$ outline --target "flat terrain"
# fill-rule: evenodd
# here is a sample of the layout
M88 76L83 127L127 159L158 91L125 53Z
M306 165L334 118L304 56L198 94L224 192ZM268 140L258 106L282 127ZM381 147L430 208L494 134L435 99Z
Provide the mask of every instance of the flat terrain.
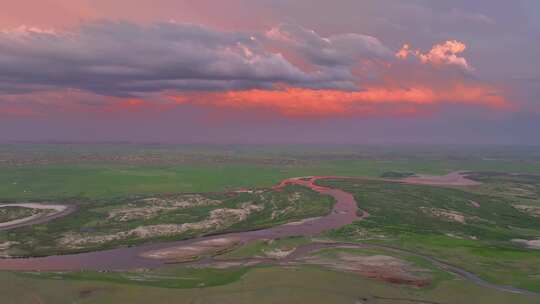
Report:
M321 175L358 176L378 177L387 172L397 172L442 175L458 170L511 172L540 174L540 158L535 148L479 147L445 148L441 147L341 146L173 146L164 145L8 145L0 146L0 201L79 199L97 199L168 193L186 193L219 192L242 188L270 187L288 177Z
M144 242L185 239L203 235L235 231L258 229L282 224L287 222L324 215L330 212L333 202L331 198L319 195L309 189L298 186L288 186L279 190L242 190L233 192L202 194L173 194L113 200L103 200L90 202L84 201L78 204L78 211L72 215L38 225L6 231L0 234L0 241L10 245L1 250L3 256L35 256L52 255L108 249L123 246L140 244Z
M292 222L309 224L311 218L328 215L334 203L332 198L299 185L289 185L279 190L272 187L284 179L297 176L343 176L352 178L319 180L318 185L342 190L353 195L363 216L351 224L316 235L257 240L245 243L233 238L216 237L210 241L194 241L190 246L144 251L145 258L166 260L176 263L157 268L141 268L118 271L0 272L0 302L21 303L241 303L539 303L540 287L540 153L536 148L482 147L410 147L238 146L78 145L7 145L0 148L0 203L12 205L0 209L0 224L34 216L42 211L12 204L46 204L72 206L76 212L45 222L32 222L24 227L14 227L0 232L0 251L2 256L38 256L82 252L193 238L203 235L266 228ZM521 294L505 291L504 285L530 292ZM464 177L453 171L467 171Z
M1 294L13 303L144 303L152 302L165 303L333 303L486 303L494 304L521 303L537 303L537 298L493 291L460 280L452 279L442 282L434 288L420 289L398 285L392 285L379 281L365 278L353 273L330 270L316 266L304 266L302 267L269 267L255 268L248 272L242 269L215 271L198 271L169 268L162 276L175 276L177 284L184 284L188 287L198 285L197 288L166 288L153 286L147 280L152 280L152 276L143 277L143 281L139 280L137 284L129 284L112 281L101 281L91 277L79 279L64 279L60 277L45 279L10 273L0 273L0 281L4 282L0 287ZM212 279L223 280L219 286L200 288L208 285L212 286Z
M540 271L540 252L533 246L528 246L527 242L536 240L540 234L540 218L533 213L523 208L516 208L513 200L508 201L508 192L485 194L479 194L494 186L489 184L477 185L475 189L460 189L386 182L361 179L349 180L322 180L319 184L339 188L354 194L362 209L366 210L370 216L364 220L328 233L330 237L347 240L371 242L394 246L426 254L459 266L494 282L540 291L540 279L537 275ZM503 174L499 176L498 183L515 182L516 175ZM536 180L520 179L522 187L537 187ZM486 181L490 173L474 173L470 177Z
M0 212L3 216L3 219L0 219L0 230L7 230L43 223L68 215L76 210L76 206L70 205L65 205L41 203L14 203L10 204L6 204L0 205Z

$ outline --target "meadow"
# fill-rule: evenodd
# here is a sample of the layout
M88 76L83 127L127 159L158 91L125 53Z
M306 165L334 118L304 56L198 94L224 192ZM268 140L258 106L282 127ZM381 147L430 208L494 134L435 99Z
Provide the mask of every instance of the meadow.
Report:
M526 247L513 241L517 239L530 240L537 239L540 234L540 218L536 216L519 210L511 205L517 200L508 200L508 192L483 194L494 187L487 180L492 173L476 173L473 177L486 183L471 190L393 183L360 179L352 180L329 180L319 181L321 185L339 188L354 194L360 208L371 215L365 219L327 233L329 237L346 240L385 244L428 255L453 264L477 274L491 282L515 286L531 290L540 291L540 256L538 249ZM498 184L515 182L516 175L499 175ZM520 182L532 181L531 187L537 187L537 179L520 178ZM500 176L507 176L506 180Z
M112 200L102 200L80 202L76 213L47 223L0 232L0 243L8 242L13 245L2 251L2 255L19 256L43 256L93 251L133 245L149 242L185 239L210 234L261 229L299 220L328 214L332 210L333 200L329 197L320 195L304 187L291 185L279 190L262 190L246 192L227 192L221 193L164 195L148 197L135 197ZM193 223L184 229L183 223Z
M306 145L276 146L205 146L137 145L66 145L6 145L0 147L0 201L106 199L138 195L147 195L167 193L180 193L219 192L240 188L269 187L286 178L298 176L326 175L379 177L386 172L409 172L429 174L444 174L457 170L512 172L540 174L540 161L534 148L481 147L463 148L388 146L328 146Z
M0 232L0 244L16 243L8 254L20 256L31 256L82 252L152 242L184 239L206 234L258 229L329 213L333 203L331 199L299 186L289 186L280 192L270 188L289 177L321 175L359 177L351 180L322 180L321 185L342 189L354 195L361 208L371 215L364 220L315 236L256 241L220 254L215 260L238 260L267 256L269 252L284 252L315 242L346 242L385 245L423 254L460 267L477 275L491 283L513 286L540 292L540 256L539 251L512 240L533 240L540 236L540 218L533 213L540 204L540 150L530 147L317 146L313 145L262 146L144 145L121 144L93 145L66 144L54 145L0 145L0 202L52 202L77 205L77 212L47 223ZM313 258L333 260L345 253L366 257L391 257L414 265L420 274L428 274L431 283L424 287L392 284L351 271L341 271L322 265L296 261L287 265L238 266L224 269L170 265L161 268L113 272L80 271L70 272L0 272L0 300L9 299L9 303L200 303L445 303L537 303L539 298L498 291L479 286L440 269L427 260L413 255L381 249L332 250L313 253ZM219 209L250 210L241 222L229 217L222 225L202 230L141 238L128 237L70 247L57 242L67 234L91 237L115 234L145 226L203 222ZM375 178L404 178L412 173L445 174L457 170L473 171L468 176L484 184L465 188L411 185L382 181ZM24 209L4 216L11 218L25 215L29 210Z
M65 280L60 276L50 279L46 279L8 272L0 273L0 294L14 304L31 303L144 303L152 302L159 303L299 303L364 303L368 304L413 303L479 303L502 304L512 303L521 304L537 303L537 298L489 290L458 279L445 280L432 289L421 289L398 286L363 278L353 273L347 273L328 270L318 267L305 266L303 267L265 267L255 268L243 274L243 270L228 270L228 275L221 274L223 279L230 280L229 284L202 288L202 286L186 289L157 287L145 283L131 284L84 279ZM180 271L185 282L193 278L196 283L203 275ZM207 272L215 276L219 272Z

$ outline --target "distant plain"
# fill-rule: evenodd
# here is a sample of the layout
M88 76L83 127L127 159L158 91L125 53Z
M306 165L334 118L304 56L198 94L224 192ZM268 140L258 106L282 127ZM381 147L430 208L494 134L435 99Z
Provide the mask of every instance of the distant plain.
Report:
M28 255L44 255L73 252L73 249L52 246L64 233L103 234L148 225L202 221L215 209L226 208L237 210L259 204L267 209L252 208L254 213L229 228L210 232L250 230L327 214L331 208L332 201L295 185L275 194L271 187L290 177L315 176L345 176L353 179L329 179L316 182L321 185L344 190L354 195L360 209L369 212L369 217L338 229L325 232L316 237L302 237L246 244L221 253L216 259L244 259L254 257L272 257L313 242L347 242L390 246L433 257L460 267L491 283L514 286L532 291L540 291L540 251L514 240L530 241L540 237L540 219L535 213L540 207L540 149L535 147L431 146L332 146L315 145L235 146L103 144L14 144L0 146L0 203L29 202L51 202L77 206L77 213L46 223L0 232L0 245L13 246L9 254ZM145 303L151 299L163 303L217 302L224 303L272 303L285 301L323 303L465 303L472 300L476 303L537 303L538 297L496 291L476 285L437 267L427 260L402 253L369 250L345 252L336 250L315 254L307 261L287 266L272 265L242 266L220 269L173 265L153 270L143 269L119 272L0 272L0 294L14 303L116 303L120 302ZM396 284L351 271L341 271L325 265L351 256L389 257L403 264L407 275L427 277L430 283L424 287ZM107 216L117 214L125 218L127 210L149 199L176 200L194 196L210 204L173 211L167 204L149 217L107 222ZM446 187L423 185L409 185L383 180L390 178L398 179L414 174L443 175L455 171L467 171L468 177L483 184L469 187ZM157 238L117 240L77 250L84 251L193 237L200 234L189 233ZM5 219L29 216L30 210L14 210L1 216ZM287 211L277 220L275 209Z

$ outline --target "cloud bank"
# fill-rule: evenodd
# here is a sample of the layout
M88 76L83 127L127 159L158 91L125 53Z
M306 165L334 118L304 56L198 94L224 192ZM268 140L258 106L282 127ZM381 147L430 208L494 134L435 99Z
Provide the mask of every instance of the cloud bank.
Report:
M283 24L262 32L223 31L196 25L165 23L142 25L124 22L101 21L83 25L70 32L21 27L0 32L0 110L3 115L22 115L41 114L55 110L107 111L111 109L150 108L164 109L188 104L241 109L262 109L289 116L404 115L417 113L441 104L473 105L495 109L506 109L510 107L502 89L475 78L473 68L463 55L467 45L456 40L449 40L435 45L427 51L414 50L408 45L395 52L375 37L356 33L348 33L325 36L295 25Z

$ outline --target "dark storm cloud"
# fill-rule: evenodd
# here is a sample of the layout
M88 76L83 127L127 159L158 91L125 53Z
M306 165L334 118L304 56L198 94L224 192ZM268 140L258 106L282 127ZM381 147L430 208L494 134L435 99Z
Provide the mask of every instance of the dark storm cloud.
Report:
M354 89L355 85L346 65L359 55L370 56L389 55L389 51L373 37L349 34L324 39L312 32L298 30L291 38L298 39L297 45L307 57L321 67L315 71L305 72L289 62L280 54L266 51L262 46L268 38L260 34L240 32L225 32L199 26L170 23L163 23L145 26L128 23L108 22L104 21L83 25L76 32L60 33L25 28L0 32L0 91L4 93L15 93L47 88L55 89L70 88L81 89L104 95L127 96L141 92L150 92L166 90L196 91L233 90L255 88L267 89L278 83L310 88Z

